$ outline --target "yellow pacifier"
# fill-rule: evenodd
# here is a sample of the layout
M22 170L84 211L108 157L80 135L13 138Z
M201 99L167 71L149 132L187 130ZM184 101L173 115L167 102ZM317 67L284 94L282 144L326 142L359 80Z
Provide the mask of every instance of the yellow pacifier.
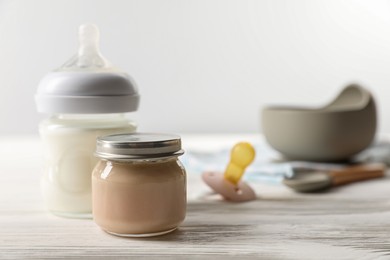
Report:
M251 144L244 142L237 143L233 148L232 147L230 161L226 168L225 173L215 172L204 172L202 175L203 180L216 192L222 195L226 199L232 201L245 201L254 200L256 197L256 195L252 188L246 183L240 180L244 174L246 167L254 160L255 156L255 150Z

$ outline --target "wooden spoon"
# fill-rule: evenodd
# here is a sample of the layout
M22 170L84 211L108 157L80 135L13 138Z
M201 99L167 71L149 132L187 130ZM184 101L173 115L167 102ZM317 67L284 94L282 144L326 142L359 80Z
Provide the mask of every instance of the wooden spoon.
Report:
M351 166L340 169L328 171L321 171L313 169L307 169L299 168L293 170L293 176L283 180L283 183L293 189L300 192L311 192L321 190L332 187L337 186L343 185L354 182L383 177L386 169L385 165L381 163L372 163L370 164L363 164Z

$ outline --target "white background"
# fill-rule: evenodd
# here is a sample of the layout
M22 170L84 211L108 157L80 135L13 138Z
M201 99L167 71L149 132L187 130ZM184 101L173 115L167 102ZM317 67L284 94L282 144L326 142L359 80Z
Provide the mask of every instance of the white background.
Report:
M36 114L33 96L40 78L49 71L59 66L76 52L78 26L85 22L94 22L101 28L101 52L113 63L133 76L138 84L142 97L140 110L132 115L138 121L141 131L158 131L182 133L223 132L260 132L259 113L262 106L276 103L314 106L324 104L334 97L342 86L351 82L358 82L373 90L379 104L380 132L390 132L390 62L390 1L356 0L345 1L333 0L260 0L256 1L236 0L164 0L102 0L64 0L0 1L0 134L36 133L38 121L44 116Z

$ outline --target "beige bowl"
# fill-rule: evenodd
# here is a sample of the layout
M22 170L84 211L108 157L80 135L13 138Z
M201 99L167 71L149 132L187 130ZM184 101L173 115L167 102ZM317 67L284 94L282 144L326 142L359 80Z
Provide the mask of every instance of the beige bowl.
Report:
M301 160L320 161L336 161L345 160L358 153L369 146L374 138L377 124L376 107L374 99L369 91L358 85L353 84L346 87L329 105L316 109L285 107L279 107L277 106L264 108L262 112L262 124L263 132L269 144L288 158Z

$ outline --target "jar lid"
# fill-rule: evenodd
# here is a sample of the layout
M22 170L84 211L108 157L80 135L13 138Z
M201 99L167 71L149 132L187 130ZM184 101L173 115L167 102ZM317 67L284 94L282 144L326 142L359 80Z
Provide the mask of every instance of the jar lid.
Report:
M181 155L185 152L181 148L181 139L179 135L148 133L131 133L127 134L117 134L98 137L95 155L99 158L117 160L137 160L160 159L171 157L176 157Z
M105 59L100 52L99 47L99 31L96 25L90 24L80 25L79 32L79 40L80 44L77 54L58 69L46 75L40 82L35 98L38 112L45 113L66 113L77 114L86 113L90 114L105 113L119 113L137 111L140 99L137 87L133 79L127 74L113 67L110 62Z

